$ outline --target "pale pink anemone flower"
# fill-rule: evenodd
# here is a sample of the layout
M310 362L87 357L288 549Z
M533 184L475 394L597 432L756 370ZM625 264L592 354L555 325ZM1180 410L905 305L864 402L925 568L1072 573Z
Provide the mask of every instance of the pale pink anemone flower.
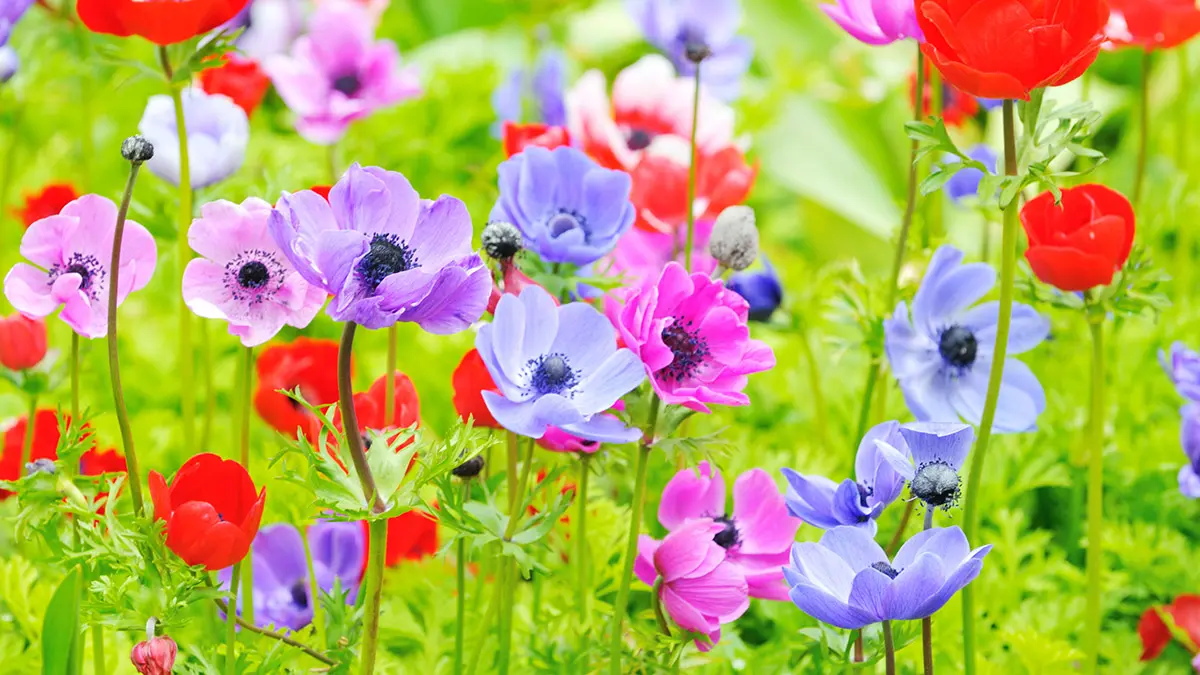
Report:
M335 144L353 121L366 117L374 111L420 94L421 88L416 67L400 67L400 55L393 41L374 39L375 22L366 8L357 3L337 2L320 5L310 20L308 34L296 40L289 55L280 55L269 58L263 66L280 95L295 115L297 132L312 143Z
M637 562L637 574L641 580L652 586L661 581L657 591L663 607L672 620L683 629L707 635L708 641L697 639L694 644L702 651L707 651L720 640L722 626L739 618L749 608L749 587L742 568L727 557L725 549L715 541L725 529L724 524L706 519L688 520L666 536L661 543L643 537L639 544L640 556Z
M90 193L68 203L59 214L36 221L24 233L20 247L21 254L33 264L16 263L4 279L4 292L9 301L20 313L30 318L45 318L61 307L60 319L79 335L89 338L101 338L107 335L108 305L110 289L112 249L118 210L112 200ZM126 219L122 241L117 301L118 306L131 292L145 288L155 271L157 251L154 238L142 225Z
M632 171L646 155L666 157L680 164L688 164L693 111L694 83L692 79L678 76L670 60L658 55L648 55L619 73L613 83L611 101L608 94L605 76L596 70L586 72L566 95L568 129L573 142L599 163L608 168ZM734 144L734 112L728 105L712 96L702 87L697 132L698 152L703 155L713 154Z
M671 261L657 278L651 278L626 295L624 304L611 296L606 302L606 312L627 347L633 350L642 361L655 392L664 403L681 405L698 412L711 412L707 404L747 405L750 398L743 392L750 374L767 370L775 366L775 357L771 348L762 341L751 339L748 324L749 305L741 296L705 274L690 274L678 263Z
M286 325L304 329L324 305L327 295L322 289L305 281L273 240L268 225L272 205L252 197L240 205L224 200L208 203L201 207L201 217L194 220L188 232L189 246L203 257L191 260L185 269L182 290L185 303L197 316L228 321L230 333L239 337L245 347L254 347L267 342Z

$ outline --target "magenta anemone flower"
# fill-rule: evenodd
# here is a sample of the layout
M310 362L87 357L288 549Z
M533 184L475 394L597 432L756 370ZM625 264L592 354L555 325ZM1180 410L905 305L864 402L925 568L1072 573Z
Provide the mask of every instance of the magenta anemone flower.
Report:
M788 589L784 582L782 568L789 561L789 552L802 521L790 517L784 497L768 473L760 469L753 469L740 475L734 485L734 502L732 512L726 510L725 484L720 471L715 472L706 460L697 469L685 469L677 473L664 488L658 512L659 523L672 532L697 519L722 525L722 529L715 531L712 540L725 551L727 560L741 568L751 597L784 601L788 600ZM643 534L639 540L639 556L635 564L635 574L648 585L654 582L653 553L660 543Z
M472 227L469 213L461 201L445 194L435 201L422 200L402 174L354 164L330 191L328 200L309 190L283 195L269 218L270 234L303 278L334 296L326 312L337 321L352 321L370 329L384 328L399 322L415 322L430 333L447 334L462 331L480 318L486 309L493 283L490 271L471 247Z
M833 20L854 38L868 45L879 46L910 38L924 43L924 37L916 19L915 3L911 0L836 0L836 4L824 4L819 7Z
M775 357L769 345L750 338L748 325L749 305L740 295L726 288L723 282L702 274L689 275L682 265L671 261L657 279L652 279L628 295L624 305L610 299L606 306L607 313L626 345L641 357L656 393L665 403L682 405L698 412L711 412L707 404L746 405L750 399L743 393L749 374L767 370L775 366Z
M374 39L375 23L368 10L356 2L321 4L310 20L308 34L295 41L290 54L270 57L263 66L280 95L297 117L296 126L298 133L311 142L326 145L336 143L343 135L351 122L366 117L376 110L420 94L421 88L415 67L401 68L398 50L392 41Z
M18 263L9 271L4 282L5 296L18 311L30 318L46 317L61 307L60 318L80 336L99 339L107 334L109 284L112 247L117 217L117 206L105 197L90 193L68 203L59 214L34 222L24 234L19 251L33 264ZM126 220L122 242L117 303L121 303L131 292L142 289L148 284L155 270L157 250L154 238L143 226L131 220Z
M188 308L201 317L228 321L230 333L240 337L243 345L253 347L267 342L287 324L300 329L306 327L321 309L327 297L323 289L307 282L296 270L271 237L268 226L272 207L262 200L251 198L239 205L223 200L201 206L201 217L193 222L188 232L189 245L203 257L189 261L183 277L183 296Z
M662 582L657 591L664 608L674 622L685 630L706 634L710 642L696 641L696 646L704 652L720 640L720 626L736 620L749 608L749 587L742 568L727 558L727 550L716 542L727 528L723 523L707 519L695 519L686 522L666 536L661 543L651 541L652 546L639 545L642 554L649 562L638 561L645 569L639 571L639 578L651 585Z

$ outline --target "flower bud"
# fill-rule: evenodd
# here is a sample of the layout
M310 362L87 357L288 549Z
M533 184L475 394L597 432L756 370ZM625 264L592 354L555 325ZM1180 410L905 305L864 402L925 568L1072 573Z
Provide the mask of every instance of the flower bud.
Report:
M177 644L169 637L163 636L161 637L152 637L134 646L131 652L131 661L139 673L143 675L169 675L173 672L173 668L177 652Z
M39 473L45 473L51 475L56 474L56 466L53 460L45 458L41 458L25 464L26 474L32 475Z
M486 253L489 257L499 260L510 259L522 249L523 239L521 234L513 224L502 221L494 221L488 223L481 235L481 242Z
M710 254L722 265L735 271L741 271L749 267L758 256L759 238L753 209L746 206L732 206L723 210L715 222L709 244Z
M478 475L483 470L485 463L483 455L476 455L452 469L451 473L457 477L467 479L473 478Z
M30 319L20 314L14 314L8 317L0 318L0 365L12 370L26 370L39 364L46 355L47 345L47 331L44 321L40 319Z
M960 478L952 467L942 462L935 462L920 467L911 482L910 487L912 495L932 508L952 506L957 500L960 494Z
M143 163L150 160L154 155L154 148L151 142L139 134L126 138L121 147L122 156L128 161L135 163Z

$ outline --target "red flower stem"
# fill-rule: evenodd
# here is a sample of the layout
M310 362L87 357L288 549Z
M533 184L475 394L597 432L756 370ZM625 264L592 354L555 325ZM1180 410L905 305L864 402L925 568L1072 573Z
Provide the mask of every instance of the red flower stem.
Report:
M18 475L23 475L25 472L25 464L31 461L31 455L34 437L38 398L37 395L29 395L29 402L26 428L22 443L21 449L20 462L18 466Z
M1091 449L1088 470L1087 513L1087 552L1086 573L1088 593L1086 600L1085 646L1086 650L1085 673L1099 673L1099 657L1101 641L1103 571L1103 484L1104 440L1104 397L1105 379L1103 339L1105 312L1101 309L1088 312L1088 319L1093 345L1091 371L1091 392L1088 437L1088 445Z
M964 501L964 530L968 541L976 541L979 523L978 507L984 461L992 433L999 393L1007 354L1013 301L1018 237L1018 195L1014 195L1013 201L1004 206L1001 254L1002 261L1001 268L999 311L993 359L977 443L971 457ZM963 607L964 675L975 675L975 612L973 586L969 585L962 590ZM1015 102L1008 98L1003 105L1003 127L1006 176L1017 175L1018 157L1016 151Z
M243 350L242 389L242 400L240 426L240 462L249 474L250 468L249 458L251 409L252 405L252 388L254 369L253 365L254 361L253 349L246 346ZM243 612L252 622L255 618L253 592L253 546L247 552L243 574L242 603Z
M131 162L130 171L116 221L109 272L109 286L107 314L107 344L109 365L115 408L128 470L130 490L136 514L144 514L144 505L139 467L128 412L125 404L120 374L118 350L117 297L115 289L119 288L120 263L124 229L136 179L142 162Z
M652 388L649 393L650 403L650 410L642 441L637 451L634 489L625 554L623 562L618 594L614 605L610 639L610 675L621 675L622 671L623 626L628 603L632 572L637 552L638 537L643 514L648 457L653 446L661 406L661 402Z
M588 672L587 659L589 636L590 599L592 592L588 567L589 561L587 535L588 493L590 454L580 453L580 473L576 498L578 502L575 537L576 551L573 562L579 574L576 591L576 606L578 610L580 635L578 653L582 655L583 661L581 672Z
M685 268L690 274L691 270L694 236L695 214L694 205L697 177L697 133L700 104L700 97L701 85L700 74L702 60L695 63L692 121L690 144L688 189L686 207L687 225L685 251Z
M891 625L890 621L886 620L882 622L882 629L885 648L885 667L886 675L896 675L896 668L895 649L894 645Z
M192 221L193 194L190 182L190 166L185 117L180 87L172 81L174 74L166 46L159 46L159 56L174 105L180 163L178 192L179 196L179 206L177 226L177 257L179 280L181 286L185 267L192 254L188 243L187 232ZM195 435L195 394L193 384L192 314L179 295L179 325L178 362L180 382L180 400L183 424L184 453L188 456L193 454Z
M1136 207L1140 205L1144 182L1148 151L1149 137L1149 114L1150 110L1149 89L1149 82L1151 70L1151 54L1150 50L1144 50L1141 62L1139 126L1139 137L1136 169L1131 203Z
M230 592L232 600L226 609L226 652L225 671L226 675L236 675L238 671L236 662L237 622L238 615L236 604L239 587L239 582L242 569L242 562L240 561L233 566L231 577Z
M387 329L387 368L385 377L386 391L384 407L384 422L385 426L391 426L396 406L395 395L395 373L397 365L397 330L394 324Z
M922 629L923 661L924 675L934 675L932 624L932 616L922 618L921 625ZM934 509L926 504L925 510L924 523L924 530L930 530L933 526L933 521Z

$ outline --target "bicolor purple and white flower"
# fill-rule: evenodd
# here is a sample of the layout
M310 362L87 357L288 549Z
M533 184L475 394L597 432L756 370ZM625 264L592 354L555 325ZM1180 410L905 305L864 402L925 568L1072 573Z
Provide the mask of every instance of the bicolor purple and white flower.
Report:
M737 34L742 22L741 0L626 0L627 8L649 42L665 53L675 66L679 73L687 77L694 77L697 65L687 57L688 49L705 51L709 54L703 59L700 74L703 85L715 95L724 100L734 100L740 93L742 80L753 58L753 47L749 39Z
M399 322L415 322L430 333L447 334L463 331L483 315L494 284L488 268L471 246L472 223L464 203L446 194L433 201L421 199L403 174L354 164L330 191L328 200L310 190L282 195L268 223L272 237L303 278L334 296L326 311L337 321L351 321L371 329L385 328Z
M245 111L225 95L209 94L198 88L189 88L181 92L187 137L189 160L189 182L194 189L210 186L227 178L238 170L243 164L249 139L249 123ZM177 186L180 180L179 138L173 101L169 95L155 95L149 99L139 126L139 132L154 145L154 155L145 165L157 177Z

